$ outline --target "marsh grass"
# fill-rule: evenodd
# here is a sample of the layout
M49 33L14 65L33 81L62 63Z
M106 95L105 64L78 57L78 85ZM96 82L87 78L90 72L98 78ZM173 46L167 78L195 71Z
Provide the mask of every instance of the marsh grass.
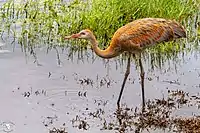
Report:
M136 19L148 17L159 17L177 20L184 25L187 26L188 19L193 17L198 11L199 5L197 0L122 0L75 0L68 2L61 0L29 0L25 1L21 0L9 0L4 4L3 4L0 11L1 27L2 36L6 32L10 36L14 36L14 42L17 41L22 47L23 51L27 52L34 53L34 48L46 46L48 50L56 47L67 48L74 52L80 51L84 51L87 47L88 42L84 41L64 41L63 36L78 32L83 29L88 28L92 30L96 36L99 42L101 48L105 48L108 46L112 36L118 28ZM179 52L185 48L185 45L179 45L179 43L167 43L167 45L160 45L149 50L149 56L154 55L158 52L158 57L160 57L159 53L167 53L167 57L171 57L170 53L175 53Z

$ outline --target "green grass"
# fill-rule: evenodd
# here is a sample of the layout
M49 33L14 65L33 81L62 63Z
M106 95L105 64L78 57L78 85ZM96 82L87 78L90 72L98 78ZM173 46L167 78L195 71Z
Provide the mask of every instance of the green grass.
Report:
M103 0L93 0L91 9L88 9L90 10L80 14L79 13L82 24L78 27L75 29L81 30L79 29L89 28L93 30L103 46L108 45L108 40L110 40L114 32L120 27L136 19L148 17L160 17L164 18L175 19L178 21L182 22L190 16L192 16L195 12L197 10L195 4L191 1L183 2L183 0L127 0L123 1L119 0L109 0L111 1Z
M88 0L84 2L80 0L75 0L70 3L63 2L62 0L30 0L26 2L15 3L11 0L6 3L2 6L0 14L4 24L3 26L8 28L12 25L18 23L21 25L21 29L15 34L17 38L22 38L26 35L32 41L36 41L40 38L48 43L52 41L61 42L64 35L69 34L80 31L81 29L88 28L92 29L103 46L107 45L113 34L118 28L133 20L146 17L159 17L166 18L175 19L181 22L194 14L197 10L197 3L192 0L188 0L184 2L184 0L123 0L125 1L117 0Z
M62 0L30 0L26 2L17 2L13 0L8 0L1 8L0 12L1 26L1 30L2 34L6 32L10 35L15 37L15 41L17 41L21 45L24 50L31 51L35 47L47 45L50 49L55 46L66 47L70 47L74 51L82 49L85 49L88 43L83 43L86 41L72 41L68 42L63 40L64 35L67 35L78 32L83 29L89 28L95 33L102 49L108 46L111 38L115 31L120 27L136 19L150 17L161 17L163 18L174 19L185 25L184 23L187 19L192 17L198 12L199 8L198 0L84 0L74 0L69 3L65 2ZM172 52L183 49L177 46L176 46L168 45L169 46L163 45L157 50L160 51L165 51ZM20 28L16 29L17 25ZM151 51L155 52L154 50Z

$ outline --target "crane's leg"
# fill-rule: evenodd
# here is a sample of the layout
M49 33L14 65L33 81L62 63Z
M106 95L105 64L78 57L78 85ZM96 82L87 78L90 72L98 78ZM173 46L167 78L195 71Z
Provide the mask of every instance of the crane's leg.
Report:
M144 78L145 74L144 70L141 59L141 54L140 52L139 59L140 73L141 78L141 82L142 96L142 108L144 111L145 105L145 95L144 92L145 94L144 89Z
M121 88L121 89L118 99L117 104L119 109L120 105L120 102L121 98L125 85L127 79L129 74L130 74L130 63L131 53L129 53L128 62L127 61L127 66L124 78Z

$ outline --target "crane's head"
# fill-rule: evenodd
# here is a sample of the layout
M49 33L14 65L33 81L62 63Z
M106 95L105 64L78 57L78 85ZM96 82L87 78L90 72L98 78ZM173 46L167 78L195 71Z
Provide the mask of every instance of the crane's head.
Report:
M93 31L88 30L90 29L86 29L84 30L83 30L76 34L72 34L71 36L65 36L65 39L90 39L94 36L92 32Z

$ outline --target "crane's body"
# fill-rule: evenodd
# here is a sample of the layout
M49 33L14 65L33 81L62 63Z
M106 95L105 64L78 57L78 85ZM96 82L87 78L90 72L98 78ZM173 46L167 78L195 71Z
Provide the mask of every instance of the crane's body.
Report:
M115 32L111 41L110 46L114 48L119 47L122 51L128 51L133 53L136 52L140 51L145 48L161 42L165 42L182 37L186 37L186 35L185 31L181 25L174 21L158 18L145 18L143 19L139 19L125 25L120 28Z
M186 33L185 30L182 25L181 25L177 22L173 20L169 20L160 18L142 18L144 19L139 19L129 23L123 26L117 30L114 34L110 43L110 44L107 49L103 50L102 50L98 47L98 43L94 35L91 31L87 29L83 30L76 34L74 34L70 36L66 36L65 39L77 38L80 39L86 39L90 41L93 49L97 55L103 58L107 58L107 59L115 57L126 51L130 53L129 56L128 61L127 68L121 90L118 100L118 107L124 87L125 83L130 72L130 58L132 53L136 54L141 53L142 50L146 48L159 43L164 42L170 41L179 38L186 37ZM144 107L144 72L141 60L141 58L139 58L139 62L141 71L141 78L143 105Z

